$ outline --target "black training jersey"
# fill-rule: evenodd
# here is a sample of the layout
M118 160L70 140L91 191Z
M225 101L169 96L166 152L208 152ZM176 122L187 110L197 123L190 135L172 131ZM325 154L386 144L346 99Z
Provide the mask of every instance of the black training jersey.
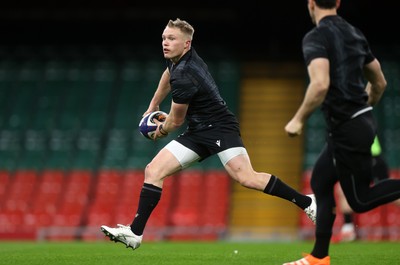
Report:
M233 126L238 127L238 123L236 118L228 108L225 102L221 96L218 88L205 63L192 47L175 65L169 60L167 60L167 65L170 72L170 79L172 99L175 103L184 104L189 104L186 119L189 131L193 130L197 130L211 126L219 127L222 126Z
M328 58L330 66L330 86L326 97L322 105L322 109L327 119L334 120L347 120L355 113L361 109L367 107L367 102L368 96L365 91L365 87L363 75L363 66L373 61L375 57L372 54L367 41L361 31L351 25L340 16L335 15L322 18L317 27L313 28L303 39L303 53L306 66L315 58Z

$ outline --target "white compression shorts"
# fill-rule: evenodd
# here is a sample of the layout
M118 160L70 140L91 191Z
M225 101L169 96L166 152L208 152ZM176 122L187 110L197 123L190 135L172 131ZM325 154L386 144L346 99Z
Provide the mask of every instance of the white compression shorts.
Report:
M179 162L182 168L186 168L195 162L200 161L200 156L196 153L190 149L178 142L173 140L164 147L171 152ZM221 163L225 166L228 161L235 157L239 155L247 155L247 150L243 147L234 147L227 149L216 154L219 156Z

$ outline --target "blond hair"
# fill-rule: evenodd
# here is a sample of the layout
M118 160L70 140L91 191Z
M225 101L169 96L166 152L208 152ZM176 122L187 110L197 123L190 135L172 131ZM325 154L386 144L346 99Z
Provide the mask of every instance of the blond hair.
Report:
M171 28L178 28L185 34L190 37L191 41L193 39L194 29L187 21L177 18L176 20L169 20L167 26Z

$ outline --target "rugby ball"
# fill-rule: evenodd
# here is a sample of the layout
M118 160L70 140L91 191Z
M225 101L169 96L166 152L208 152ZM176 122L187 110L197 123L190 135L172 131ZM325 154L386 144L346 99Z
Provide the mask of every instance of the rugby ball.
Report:
M157 128L157 124L154 122L154 118L155 119L161 122L164 122L168 114L162 111L155 111L150 113L149 113L142 118L139 124L139 130L142 135L146 138L151 140L154 138L152 138Z

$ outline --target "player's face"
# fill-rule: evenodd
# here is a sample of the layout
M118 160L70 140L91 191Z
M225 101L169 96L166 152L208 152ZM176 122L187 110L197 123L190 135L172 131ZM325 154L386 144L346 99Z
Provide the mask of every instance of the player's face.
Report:
M177 28L171 28L167 26L164 31L162 35L162 44L164 56L166 59L170 59L174 63L178 62L181 57L189 50L190 46L190 40Z

